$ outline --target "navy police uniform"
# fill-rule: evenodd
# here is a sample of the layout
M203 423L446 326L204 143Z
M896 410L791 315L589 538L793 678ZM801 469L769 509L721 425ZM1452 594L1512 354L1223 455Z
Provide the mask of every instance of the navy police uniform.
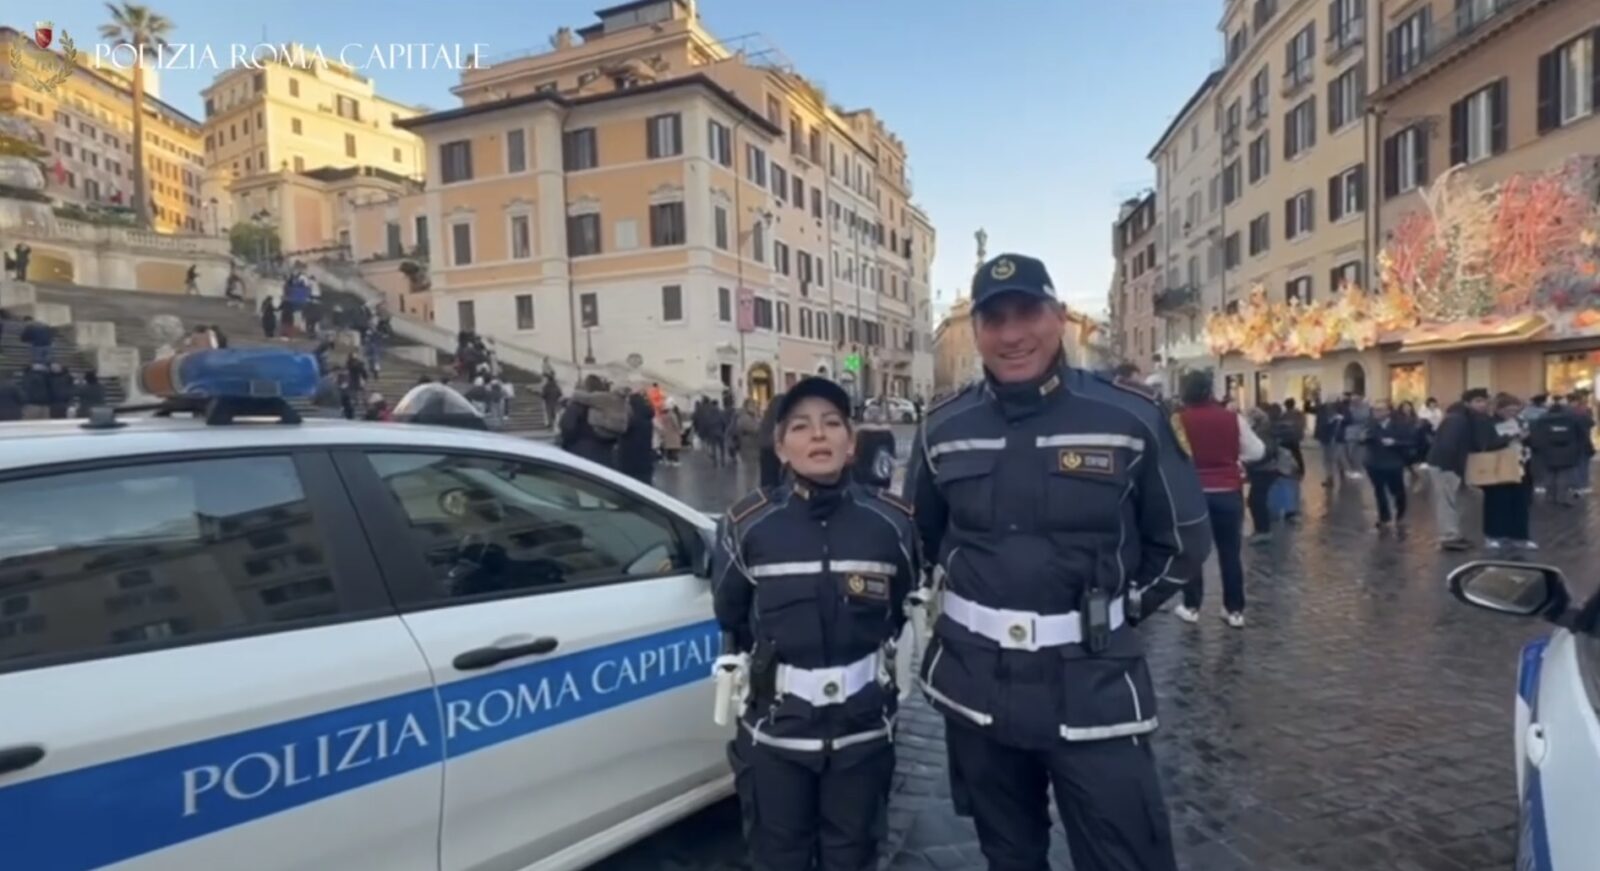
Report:
M1048 867L1048 789L1053 787L1077 871L1165 871L1175 868L1168 820L1147 736L1157 728L1156 699L1139 639L1130 627L1198 574L1211 545L1206 508L1196 473L1157 406L1145 396L1059 362L1041 378L1024 384L974 383L930 411L915 444L905 484L925 553L934 569L938 617L920 677L924 693L946 717L952 783L959 811L973 815L991 870L1042 871ZM975 310L1002 293L1025 293L1054 300L1045 266L1032 258L1004 254L981 267L972 287Z
M835 871L875 869L894 764L892 737L897 697L890 654L905 622L903 603L919 571L916 534L908 506L895 497L855 483L847 474L838 484L824 485L797 478L757 491L735 504L720 522L712 569L717 622L751 658L750 695L730 755L743 812L746 836L759 871L820 868ZM786 406L808 395L822 395L849 412L848 396L832 382L807 378L782 398Z

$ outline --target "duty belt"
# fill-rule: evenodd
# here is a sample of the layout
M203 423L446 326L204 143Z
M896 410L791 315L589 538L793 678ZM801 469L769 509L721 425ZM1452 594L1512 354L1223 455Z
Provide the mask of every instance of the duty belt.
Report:
M976 634L992 639L1003 649L1036 651L1044 648L1083 643L1083 621L1079 611L1047 615L1034 612L992 608L978 604L946 589L942 594L942 614ZM1125 621L1124 599L1117 597L1109 603L1109 624L1111 631L1121 627Z
M867 687L880 682L881 653L874 653L845 666L813 669L805 669L783 664L777 666L776 689L779 694L798 697L817 707L839 704Z

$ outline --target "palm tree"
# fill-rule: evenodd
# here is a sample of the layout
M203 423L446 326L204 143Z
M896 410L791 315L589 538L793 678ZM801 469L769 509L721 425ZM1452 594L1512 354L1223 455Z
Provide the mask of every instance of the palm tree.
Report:
M169 48L166 37L174 29L171 20L151 10L148 6L125 2L119 5L107 1L106 6L112 20L100 27L99 36L116 44L127 44L134 48L137 58L132 73L133 130L132 197L131 201L137 222L148 225L150 220L147 196L144 125L145 91L143 61L154 57L159 50Z

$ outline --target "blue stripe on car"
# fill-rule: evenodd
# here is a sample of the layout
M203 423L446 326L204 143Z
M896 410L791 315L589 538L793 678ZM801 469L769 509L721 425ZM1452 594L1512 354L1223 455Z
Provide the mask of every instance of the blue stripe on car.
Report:
M441 685L358 704L47 776L0 789L0 868L33 871L78 871L121 861L359 788L709 678L721 638L715 622L707 621Z
M1524 799L1520 811L1519 833L1517 848L1517 871L1553 871L1543 797L1541 772L1537 766L1529 765ZM1550 640L1549 635L1527 643L1521 652L1518 676L1518 695L1529 707L1531 723L1538 723L1538 691L1544 656ZM1518 760L1519 765L1525 764L1523 760Z

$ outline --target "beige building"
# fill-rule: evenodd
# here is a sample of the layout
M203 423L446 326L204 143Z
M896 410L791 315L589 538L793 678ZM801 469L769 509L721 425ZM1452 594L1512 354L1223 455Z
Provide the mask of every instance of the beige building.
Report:
M280 227L284 250L295 251L339 244L335 222L311 220L312 211L340 212L337 189L330 204L315 208L306 204L309 193L320 189L318 171L363 167L362 177L421 182L426 158L419 138L398 124L419 114L419 110L381 97L369 79L340 64L314 62L299 66L274 61L259 69L235 68L220 75L202 93L205 100L204 153L209 171L205 199L217 198L217 221L223 229L258 215Z
M1164 272L1159 252L1162 233L1156 195L1154 191L1125 202L1113 227L1113 249L1117 260L1115 285L1110 302L1110 310L1113 335L1112 350L1122 361L1136 363L1143 371L1150 371L1164 339L1163 325L1154 310L1156 294L1163 288Z
M0 111L26 119L36 131L36 143L51 153L45 157L46 193L60 203L84 207L131 206L133 177L132 96L126 81L112 70L98 70L88 63L87 52L80 52L78 68L51 91L40 90L11 70L11 46L20 44L25 60L38 52L30 37L0 26ZM200 123L147 92L145 96L145 150L152 228L164 233L198 233L210 230L207 207L202 196L204 173Z
M843 111L772 48L755 40L729 47L705 30L685 0L646 0L599 11L596 25L554 35L551 50L464 72L455 91L463 106L399 123L422 138L428 153L426 193L357 206L352 245L366 272L404 297L410 288L393 280L395 252L428 251L428 307L439 325L499 336L577 363L629 364L706 393L725 389L762 401L807 373L835 374L866 396L912 392L919 270L925 287L932 229L913 216L905 147L870 110ZM845 371L848 359L861 360L860 372Z
M1217 89L1221 124L1224 285L1225 306L1238 303L1255 285L1262 285L1273 300L1311 302L1328 298L1345 280L1365 286L1371 260L1365 224L1368 184L1365 98L1373 64L1368 60L1370 10L1368 0L1229 0L1222 22L1228 60ZM1280 362L1275 386L1272 367L1258 368L1231 358L1223 366L1226 388L1249 404L1318 395L1322 389L1322 361Z

